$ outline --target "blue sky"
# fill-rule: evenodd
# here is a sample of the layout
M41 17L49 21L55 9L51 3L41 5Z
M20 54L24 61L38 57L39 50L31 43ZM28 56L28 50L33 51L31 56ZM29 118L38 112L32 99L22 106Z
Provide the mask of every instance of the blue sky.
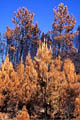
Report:
M27 8L29 10L35 14L34 19L34 24L37 21L39 25L39 27L41 30L42 31L46 32L45 33L52 29L52 26L51 26L53 22L54 18L53 12L53 8L56 6L57 8L58 4L60 4L62 2L69 7L68 8L70 14L73 13L73 14L76 18L77 24L76 22L75 31L77 28L79 24L80 26L80 0L1 0L0 3L0 31L2 34L6 31L6 27L7 25L11 27L12 29L13 25L11 21L11 17L12 19L14 15L14 11L16 11L19 7L23 7L23 6Z

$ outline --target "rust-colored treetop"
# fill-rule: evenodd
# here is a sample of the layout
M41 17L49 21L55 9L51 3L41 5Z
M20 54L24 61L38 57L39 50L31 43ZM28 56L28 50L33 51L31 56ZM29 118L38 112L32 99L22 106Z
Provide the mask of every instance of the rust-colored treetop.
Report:
M60 3L57 8L55 8L53 9L54 13L54 21L52 25L53 30L51 31L53 40L55 41L54 44L55 47L59 46L58 47L57 49L58 53L59 54L60 54L64 51L67 51L65 52L70 53L72 49L73 43L73 39L78 32L76 31L77 32L73 32L74 27L76 23L75 17L71 14L70 16L68 10L67 6L66 6L62 3Z
M16 11L18 12L14 12L14 16L12 20L13 25L14 23L15 28L14 29L10 29L7 25L7 30L5 34L4 33L4 37L8 38L9 39L10 38L11 40L11 38L16 40L20 40L31 39L33 37L38 37L39 33L38 35L39 31L38 25L36 22L34 26L34 24L32 24L34 15L33 12L31 15L30 11L26 10L28 9L23 7L21 8L20 8Z

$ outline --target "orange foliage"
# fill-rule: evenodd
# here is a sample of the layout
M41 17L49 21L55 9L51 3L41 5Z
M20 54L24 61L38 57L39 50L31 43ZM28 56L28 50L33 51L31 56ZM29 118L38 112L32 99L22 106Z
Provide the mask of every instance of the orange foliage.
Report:
M39 46L37 54L33 61L31 58L29 53L27 57L26 56L26 61L25 66L21 61L19 65L17 66L17 70L15 71L12 64L9 60L8 55L6 58L4 64L1 65L0 74L0 107L4 106L6 100L7 100L6 107L8 112L8 108L15 105L15 111L17 110L18 112L19 102L21 102L22 106L25 104L27 106L30 101L35 101L31 103L36 111L33 110L34 116L37 116L37 119L39 119L39 113L37 113L37 107L43 110L43 112L39 111L41 115L42 114L45 114L46 118L49 114L49 119L53 119L59 117L62 119L65 118L67 119L67 114L69 119L70 117L71 119L71 115L76 116L76 118L79 117L79 111L80 113L79 106L79 96L80 90L79 75L76 75L75 70L75 68L73 62L68 58L63 61L62 61L60 56L59 56L55 59L53 59L51 49L52 48L48 49L47 45L44 40L44 43L43 43ZM27 116L23 109L21 113L17 115L17 119L21 120L22 118L25 120Z
M29 115L25 107L25 106L21 109L23 110L19 112L17 116L17 120L30 120Z
M56 46L54 46L54 50L57 49L57 56L54 60L52 54L52 49L50 46L48 49L48 45L45 39L43 43L40 43L37 53L37 54L32 61L30 54L26 57L26 60L24 65L22 59L15 70L13 67L13 65L9 60L8 54L6 57L5 62L1 64L0 73L0 111L12 112L11 111L11 109L15 111L17 120L29 120L32 116L34 120L37 119L67 119L65 120L74 118L73 117L77 120L79 120L80 118L80 74L76 75L74 64L70 58L66 58L64 59L60 56L60 52L65 54L66 51L66 53L70 53L73 48L72 41L74 37L75 33L71 33L75 25L76 21L74 17L69 15L68 11L67 6L65 6L61 3L56 10L55 8L54 11L55 19L53 25L54 32L53 30L52 32L52 36L55 32L55 36L54 39L56 42ZM30 13L27 9L23 7L22 9L19 8L16 13L14 13L15 17L12 20L15 26L15 29L13 30L8 27L6 33L5 32L5 37L10 40L10 39L21 40L21 45L23 45L22 41L23 41L28 38L32 38L34 36L38 37L39 29L37 24L33 25L32 23L34 14L30 14ZM13 45L9 47L11 49L16 50ZM20 52L21 56L22 54L23 46ZM17 24L18 19L19 20L19 24ZM10 111L9 107L11 107Z
M76 34L77 36L78 32L76 31L77 32L72 32L73 29L75 25L76 21L73 15L70 16L68 10L67 6L62 3L61 2L58 6L58 7L53 9L54 11L54 21L52 25L53 31L51 31L52 36L55 36L51 38L53 39L53 41L54 51L53 51L54 53L56 49L57 51L57 55L62 55L66 52L67 54L71 54L75 51L71 51L74 49L72 49L73 47L73 43L72 41Z

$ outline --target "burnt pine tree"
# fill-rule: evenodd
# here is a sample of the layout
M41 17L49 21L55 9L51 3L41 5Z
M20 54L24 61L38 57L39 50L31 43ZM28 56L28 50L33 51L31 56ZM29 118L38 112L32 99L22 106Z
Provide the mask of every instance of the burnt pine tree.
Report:
M74 27L76 22L75 17L71 14L70 16L69 14L67 6L64 6L63 2L62 4L61 2L58 6L58 8L54 8L54 21L52 25L52 29L53 29L51 32L52 37L53 41L53 50L54 48L53 53L54 51L55 55L60 55L64 53L68 54L72 53L70 52L73 51L74 47L73 49L73 39L77 33L77 31L75 32L73 32Z
M34 15L33 12L31 15L30 11L27 10L27 8L22 7L24 8L20 8L17 10L18 11L14 13L14 18L13 16L12 22L14 25L15 26L14 29L12 29L7 26L7 30L4 35L4 36L7 40L7 43L9 48L9 52L11 55L12 56L13 56L14 48L16 48L16 50L14 56L16 55L15 61L14 59L13 62L20 61L22 55L24 56L23 60L25 61L27 53L28 55L28 50L31 49L32 42L35 41L37 42L39 39L39 31L40 33L38 26L38 25L36 22L34 26L34 24L32 24Z

